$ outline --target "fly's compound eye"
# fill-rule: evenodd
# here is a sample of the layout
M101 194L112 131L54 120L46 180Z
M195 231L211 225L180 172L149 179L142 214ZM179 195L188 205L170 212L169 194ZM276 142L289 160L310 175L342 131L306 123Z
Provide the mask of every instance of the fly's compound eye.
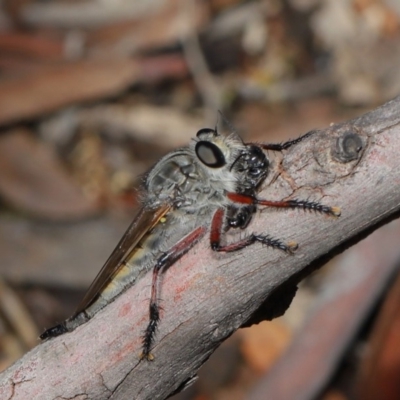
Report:
M203 128L198 131L196 135L198 137L196 138L201 138L201 136L211 134L214 136L218 135L217 134L216 130L209 128Z
M205 141L200 141L196 143L195 151L197 156L203 164L209 167L214 168L219 168L225 165L226 163L225 157L219 147L212 143Z

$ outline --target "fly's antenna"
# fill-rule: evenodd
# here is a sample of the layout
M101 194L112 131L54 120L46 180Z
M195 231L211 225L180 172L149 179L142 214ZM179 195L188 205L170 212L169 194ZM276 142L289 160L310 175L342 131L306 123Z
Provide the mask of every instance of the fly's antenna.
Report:
M231 132L235 132L235 128L233 126L230 122L222 112L221 110L218 110L217 121L217 125L218 123L219 117L221 117L223 121L228 127Z
M215 125L215 129L214 129L217 135L218 135L218 127L220 114L222 117L222 114L220 110L218 110L217 118L216 121Z
M218 124L219 117L221 117L223 121L228 128L231 133L232 136L234 136L243 143L243 142L242 138L238 135L237 131L233 125L226 117L222 112L221 110L218 110L217 123ZM218 127L214 128L217 129L217 128Z

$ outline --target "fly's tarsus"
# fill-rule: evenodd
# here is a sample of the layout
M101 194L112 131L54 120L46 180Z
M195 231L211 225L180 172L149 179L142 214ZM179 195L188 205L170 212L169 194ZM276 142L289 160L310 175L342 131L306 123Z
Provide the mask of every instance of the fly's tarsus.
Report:
M305 200L297 200L299 199L276 201L272 201L260 199L255 199L256 204L263 206L281 208L297 208L305 210L318 212L332 216L339 217L340 215L340 208L327 206L318 202L314 202Z
M215 242L211 244L213 250L219 252L232 252L237 251L258 242L269 247L273 248L278 249L285 252L290 254L294 252L297 248L297 244L292 242L287 244L278 239L273 238L267 235L257 234L253 233L241 240L227 245L222 245Z
M294 208L301 208L305 210L313 211L329 215L336 217L339 217L341 213L340 208L327 206L323 204L316 202L300 200L294 199L295 200L290 200L288 201L289 207Z
M150 320L147 326L142 339L142 352L140 356L141 360L145 359L148 361L153 361L155 356L150 352L152 344L154 340L155 333L157 329L157 326L160 320L160 309L159 305L155 302L151 302L149 309L149 318Z
M65 325L65 323L64 323L57 325L46 330L39 336L41 340L44 340L58 336L64 333L68 332L68 330Z

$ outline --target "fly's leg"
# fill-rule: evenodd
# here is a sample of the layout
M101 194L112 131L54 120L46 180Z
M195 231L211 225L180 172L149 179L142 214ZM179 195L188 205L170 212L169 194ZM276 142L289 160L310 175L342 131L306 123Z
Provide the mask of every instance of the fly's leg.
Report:
M297 208L305 210L318 212L336 217L340 217L340 208L327 206L318 202L314 202L310 201L294 199L293 200L273 201L264 200L260 199L257 199L257 204L263 206L282 208Z
M327 206L318 202L314 202L305 200L299 200L295 199L291 200L271 201L270 200L258 199L252 196L243 194L235 193L228 193L227 196L230 200L236 203L246 205L253 204L263 206L281 208L297 208L305 210L318 212L324 214L336 217L340 217L340 209L337 207L333 207Z
M284 143L271 144L265 143L258 144L256 145L266 150L278 151L282 151L287 149L292 146L300 142L316 133L315 129L314 131L310 131L303 135L298 138L284 142Z
M155 358L150 352L154 339L155 334L160 318L160 309L158 292L158 287L160 275L164 272L177 261L195 245L204 235L206 231L206 227L198 227L193 231L182 239L168 251L162 254L159 258L153 270L151 297L149 307L149 322L143 336L142 346L142 353L139 359L148 359L146 360L151 361Z
M67 332L68 332L68 330L64 323L62 323L46 330L39 336L41 340L44 340L58 336Z
M221 238L225 217L225 213L224 209L220 208L215 213L212 220L210 239L210 243L212 250L220 252L231 252L239 250L257 242L259 242L270 247L282 250L287 253L291 253L297 248L297 244L293 243L284 244L281 240L272 238L267 235L258 235L253 233L241 240L227 245L221 245Z
M267 235L257 235L253 233L238 242L226 245L221 245L221 235L225 221L225 213L224 209L220 208L215 213L213 217L211 230L210 241L213 251L230 252L242 249L256 242L259 242L271 247L279 249L288 253L292 253L297 248L297 244L293 243L284 244L281 240L272 238ZM305 210L313 211L337 217L340 216L340 209L337 207L332 207L316 202L301 200L293 200L271 201L257 198L251 195L236 193L227 193L227 197L233 202L246 208L259 205L262 206L282 208L299 208ZM228 217L228 224L232 225L229 219Z

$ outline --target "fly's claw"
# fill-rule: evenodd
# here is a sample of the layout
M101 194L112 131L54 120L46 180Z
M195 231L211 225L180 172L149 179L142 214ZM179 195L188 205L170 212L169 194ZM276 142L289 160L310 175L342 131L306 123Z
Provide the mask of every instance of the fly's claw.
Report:
M341 213L341 209L338 207L331 207L331 215L335 217L340 217Z
M140 361L145 360L150 361L154 361L155 358L153 354L149 352L149 353L142 352L139 357Z
M250 238L251 242L252 243L256 242L260 242L265 245L270 247L284 251L284 252L289 254L293 254L296 249L297 251L298 245L296 242L289 242L286 244L280 240L279 239L275 239L267 235L258 235L252 234Z
M295 254L293 253L298 249L298 245L297 242L292 241L287 243L287 253L291 254Z

